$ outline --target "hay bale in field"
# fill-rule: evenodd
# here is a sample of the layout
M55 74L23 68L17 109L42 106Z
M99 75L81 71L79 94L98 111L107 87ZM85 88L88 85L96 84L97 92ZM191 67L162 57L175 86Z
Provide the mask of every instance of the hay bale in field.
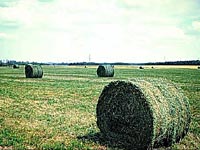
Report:
M177 142L185 136L189 128L190 120L190 113L188 99L182 94L181 89L177 88L174 84L167 80L161 79L134 79L130 81L119 81L111 82L109 85L105 86L99 98L96 110L97 116L97 125L104 136L108 140L115 146L124 147L130 149L146 149L156 147L166 146L170 146L174 143Z
M18 64L14 64L13 67L13 69L18 69L19 67L19 65Z
M113 67L110 65L99 65L97 69L97 73L98 77L113 77L114 75L114 67Z
M139 69L144 69L144 67L140 66Z
M25 65L25 72L26 78L42 78L43 74L43 71L41 66L40 65L36 65L28 64L29 65Z

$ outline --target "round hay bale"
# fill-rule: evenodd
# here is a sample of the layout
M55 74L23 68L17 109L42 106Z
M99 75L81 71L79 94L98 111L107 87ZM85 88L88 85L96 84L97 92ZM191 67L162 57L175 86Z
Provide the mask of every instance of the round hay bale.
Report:
M97 116L97 125L104 136L108 140L115 146L124 147L130 149L146 149L156 147L166 146L170 146L174 143L177 142L185 136L189 128L190 120L190 113L188 99L182 94L181 90L168 80L162 79L134 79L129 81L116 81L109 83L109 85L105 86L99 98L96 110Z
M98 77L113 77L114 75L114 67L113 67L110 65L99 65L99 67L97 69L97 73Z
M28 64L29 65L25 65L25 72L26 78L42 78L43 74L43 71L41 66L40 65L36 65Z
M19 65L18 64L14 64L13 67L13 69L18 69L19 67Z
M139 69L144 69L144 67L140 66Z

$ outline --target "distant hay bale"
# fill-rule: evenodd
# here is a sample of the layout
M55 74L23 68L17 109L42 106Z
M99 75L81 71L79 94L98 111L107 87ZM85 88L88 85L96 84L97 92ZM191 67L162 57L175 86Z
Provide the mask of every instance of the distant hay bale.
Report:
M25 65L25 72L26 78L42 78L43 74L43 71L41 66L40 65L36 65L28 64L29 65Z
M18 69L19 67L19 65L18 64L14 64L13 67L13 69Z
M109 85L105 86L99 98L96 110L97 116L97 125L107 140L109 140L113 145L130 149L146 149L156 147L166 146L170 146L174 143L177 142L185 136L189 128L190 120L190 113L188 99L182 94L181 90L168 80L162 79L141 79L134 79L130 81L116 81L109 83Z
M144 69L144 67L140 66L139 69Z
M99 67L97 69L97 75L100 77L113 77L114 75L114 67L110 65L99 65Z

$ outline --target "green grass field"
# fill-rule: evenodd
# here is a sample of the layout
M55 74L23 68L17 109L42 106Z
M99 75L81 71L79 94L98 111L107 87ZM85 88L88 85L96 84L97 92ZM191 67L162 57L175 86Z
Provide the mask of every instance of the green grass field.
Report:
M100 94L104 86L110 82L116 80L129 80L130 78L141 77L147 77L166 78L172 80L183 89L184 93L189 99L192 116L189 133L187 135L180 143L173 145L172 149L198 149L200 146L200 70L196 68L172 68L138 69L136 67L128 66L121 67L115 66L115 76L112 78L101 78L97 77L96 72L97 66L84 68L84 66L75 67L63 66L43 66L44 75L43 78L34 79L26 78L25 79L24 66L20 66L19 70L8 67L0 67L0 149L6 148L15 149L99 149L112 149L112 145L110 145L103 140L100 135L96 123L96 105Z

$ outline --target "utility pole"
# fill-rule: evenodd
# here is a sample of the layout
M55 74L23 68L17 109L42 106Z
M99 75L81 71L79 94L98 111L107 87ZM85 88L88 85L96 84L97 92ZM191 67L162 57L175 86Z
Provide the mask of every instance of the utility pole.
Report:
M91 55L89 53L89 63L91 60Z

